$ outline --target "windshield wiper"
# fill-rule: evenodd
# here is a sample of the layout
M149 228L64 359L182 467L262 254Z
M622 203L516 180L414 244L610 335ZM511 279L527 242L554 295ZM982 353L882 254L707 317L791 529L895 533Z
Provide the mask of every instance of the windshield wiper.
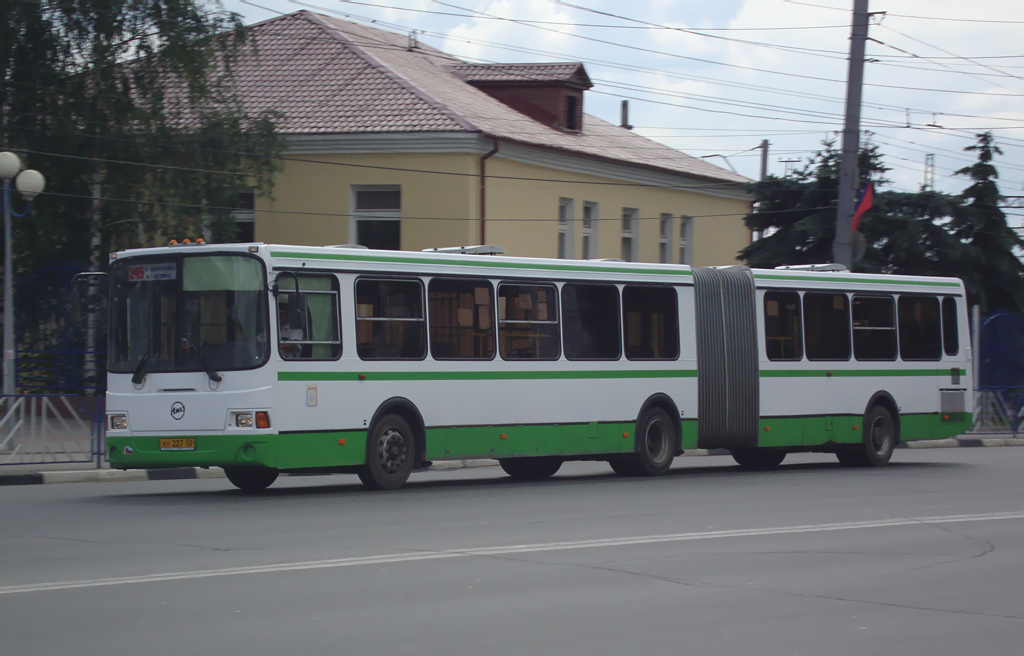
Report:
M213 368L207 360L200 349L194 345L187 335L181 338L186 344L196 355L205 372L212 381L217 382L222 382L222 376L216 371Z
M144 381L145 375L145 367L153 345L153 341L151 338L147 345L147 347L143 355L139 361L135 369L131 380L134 385L139 385Z

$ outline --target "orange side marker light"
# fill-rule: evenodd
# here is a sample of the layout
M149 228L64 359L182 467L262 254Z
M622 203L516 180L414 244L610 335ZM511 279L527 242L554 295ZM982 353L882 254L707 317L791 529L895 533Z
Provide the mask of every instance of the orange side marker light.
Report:
M346 444L346 440L344 439L339 439L338 442L339 445L343 446Z
M256 428L261 429L266 429L271 427L271 421L270 423L269 413L266 411L257 411L255 414L256 424Z
M629 437L629 433L628 432L624 432L623 434L623 438L627 438Z
M504 440L507 439L507 434L505 433L501 433L500 435L500 439Z

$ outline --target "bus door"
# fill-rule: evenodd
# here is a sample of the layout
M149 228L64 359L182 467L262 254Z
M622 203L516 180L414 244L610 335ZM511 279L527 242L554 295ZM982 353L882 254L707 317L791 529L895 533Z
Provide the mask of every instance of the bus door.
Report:
M760 410L759 403L759 370L756 323L755 287L753 275L747 267L734 266L719 268L694 268L698 385L698 448L732 448L755 447L757 443Z

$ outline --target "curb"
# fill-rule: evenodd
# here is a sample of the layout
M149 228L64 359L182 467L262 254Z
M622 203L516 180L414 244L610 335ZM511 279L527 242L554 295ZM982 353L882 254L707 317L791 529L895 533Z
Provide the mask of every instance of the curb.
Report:
M0 486L71 483L132 481L154 481L225 478L222 468L178 467L174 468L136 470L97 469L87 470L61 470L5 474L0 472ZM978 437L966 437L937 440L927 440L899 444L898 448L916 449L1024 446L1024 438ZM444 471L498 466L498 461L493 459L472 459L433 462L428 468L419 471ZM729 455L729 451L724 449L693 449L685 452L682 457L695 457Z

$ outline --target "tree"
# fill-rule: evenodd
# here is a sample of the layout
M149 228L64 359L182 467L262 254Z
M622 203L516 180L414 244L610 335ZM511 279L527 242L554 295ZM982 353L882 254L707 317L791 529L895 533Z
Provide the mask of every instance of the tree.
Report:
M246 113L233 86L232 71L239 58L248 55L246 32L237 16L200 0L54 0L44 3L0 0L0 8L9 20L0 29L0 135L4 148L20 152L28 163L46 174L49 187L28 219L16 224L14 239L18 269L33 268L52 262L74 260L106 264L101 252L144 243L155 237L197 237L208 231L214 239L229 240L235 230L230 211L238 205L238 194L253 187L258 194L269 194L281 147L273 112Z
M985 314L1002 308L1019 314L1024 307L1024 267L1018 255L1024 243L1014 230L1008 226L1005 215L999 206L1002 199L997 184L998 173L993 163L994 155L1003 153L996 145L991 131L975 135L978 141L964 150L978 153L978 160L973 164L958 170L955 174L967 176L973 181L962 193L963 206L951 223L952 233L969 248L969 269L972 274L967 288L972 304L977 303Z
M803 168L786 177L769 176L749 186L757 200L757 210L745 218L746 226L765 235L740 252L740 258L753 267L770 268L786 264L813 264L830 262L832 258L832 244L835 233L835 219L839 172L840 152L836 150L834 141L824 141L822 150L818 151ZM860 180L862 185L872 178L877 186L885 183L884 173L889 170L882 162L877 146L872 145L863 149L859 155Z

